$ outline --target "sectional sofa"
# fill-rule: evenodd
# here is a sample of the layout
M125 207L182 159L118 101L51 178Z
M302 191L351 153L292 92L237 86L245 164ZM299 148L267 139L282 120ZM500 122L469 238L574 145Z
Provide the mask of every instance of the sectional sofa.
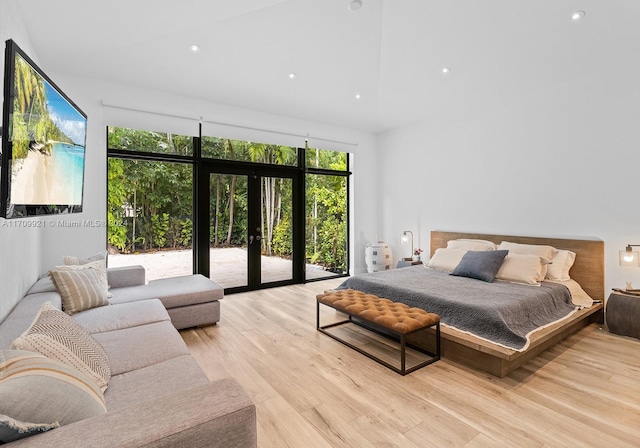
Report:
M217 285L201 276L164 282L158 285L144 283L144 269L133 267L107 270L110 297L108 305L94 306L72 314L70 318L82 327L105 352L110 378L104 391L94 383L74 389L74 393L83 394L84 403L74 403L70 393L62 392L69 384L49 374L49 364L53 363L58 376L65 374L67 367L38 353L16 348L16 341L34 328L36 318L41 320L50 314L65 321L67 314L60 312L63 301L50 277L41 278L0 324L0 437L19 438L6 444L12 447L50 446L55 447L253 447L257 446L255 406L238 382L231 378L210 382L190 353L172 321L163 300L177 313L178 326L201 325L202 309L218 309L217 316L206 318L211 324L219 319L219 309ZM35 429L21 426L25 421L30 424L30 413L36 413L46 426ZM186 290L189 303L180 300L180 289ZM30 369L19 370L20 363L30 364ZM76 372L76 381L88 378ZM179 310L184 306L196 306L196 308ZM61 387L47 386L49 381Z

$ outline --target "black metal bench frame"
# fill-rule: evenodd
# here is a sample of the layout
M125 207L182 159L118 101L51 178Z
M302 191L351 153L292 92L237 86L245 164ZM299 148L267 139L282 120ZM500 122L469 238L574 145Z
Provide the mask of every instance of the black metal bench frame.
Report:
M403 376L419 369L440 359L441 351L440 322L405 333L398 332L387 327L381 326L360 316L355 316L345 310L320 301L318 298L316 304L316 314L317 330L323 333L386 367ZM379 334L400 344L400 368L399 368L339 337L327 331L327 329L346 324L355 324L367 330ZM407 336L434 328L435 326L436 350L435 354L415 345L407 342ZM320 325L320 304L327 306L347 315L349 319L325 325ZM419 352L430 356L430 358L407 369L406 366L406 346Z

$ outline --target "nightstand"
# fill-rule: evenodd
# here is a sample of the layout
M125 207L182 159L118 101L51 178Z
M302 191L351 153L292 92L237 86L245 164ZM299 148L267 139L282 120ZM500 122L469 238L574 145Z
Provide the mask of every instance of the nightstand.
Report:
M397 264L396 268L401 268L410 266L423 264L423 262L419 260L418 261L414 261L411 259L407 260L405 259L401 259Z
M628 336L640 339L640 297L619 292L612 292L608 298L606 306L606 322L610 332L621 335Z

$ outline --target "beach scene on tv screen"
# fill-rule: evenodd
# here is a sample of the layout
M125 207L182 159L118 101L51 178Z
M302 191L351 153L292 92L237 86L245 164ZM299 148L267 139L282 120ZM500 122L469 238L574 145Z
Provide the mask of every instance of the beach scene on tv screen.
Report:
M10 203L17 205L82 205L82 200L86 131L86 119L52 86L41 76L20 55L16 54L14 81L14 97L11 140L12 144L11 188Z

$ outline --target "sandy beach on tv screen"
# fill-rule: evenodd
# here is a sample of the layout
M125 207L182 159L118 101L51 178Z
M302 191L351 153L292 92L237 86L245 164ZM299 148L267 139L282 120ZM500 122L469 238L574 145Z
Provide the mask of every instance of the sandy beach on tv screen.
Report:
M71 204L74 196L69 179L64 176L64 169L56 169L53 157L40 152L30 150L27 157L20 163L14 163L11 190L11 203L16 204Z

